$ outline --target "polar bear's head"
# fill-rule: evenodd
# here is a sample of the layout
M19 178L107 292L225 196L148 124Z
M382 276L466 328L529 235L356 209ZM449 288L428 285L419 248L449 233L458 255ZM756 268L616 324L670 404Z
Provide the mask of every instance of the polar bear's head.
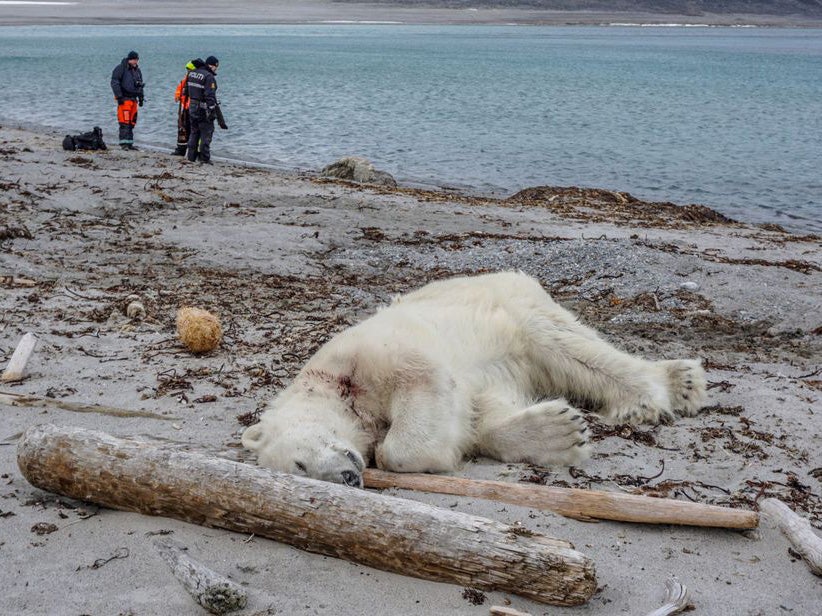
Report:
M306 424L300 422L287 426L278 426L264 420L245 430L242 436L242 443L248 449L257 452L259 465L278 471L356 487L363 487L362 472L366 466L363 457L354 444L343 438L334 430L314 422Z

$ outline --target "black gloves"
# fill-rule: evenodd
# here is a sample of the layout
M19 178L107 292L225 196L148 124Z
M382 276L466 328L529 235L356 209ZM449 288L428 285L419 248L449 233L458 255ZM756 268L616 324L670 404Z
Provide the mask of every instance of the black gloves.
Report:
M228 126L224 120L225 119L219 118L218 120L218 124L221 129L226 130L228 129Z
M123 98L125 97L119 96L121 97L116 97L116 100L118 105L122 105L125 99Z
M138 106L141 107L143 106L144 102L144 97L142 96L141 95L138 99Z

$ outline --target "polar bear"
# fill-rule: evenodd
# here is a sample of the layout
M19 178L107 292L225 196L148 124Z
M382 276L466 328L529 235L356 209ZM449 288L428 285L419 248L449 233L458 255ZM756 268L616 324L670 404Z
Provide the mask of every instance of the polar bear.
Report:
M649 361L618 350L554 301L536 280L522 273L506 272L436 281L396 299L367 320L336 335L314 354L289 386L270 402L259 423L248 428L242 436L243 446L257 453L258 463L271 469L361 487L366 461L373 461L378 468L398 472L445 472L455 470L466 455L480 454L505 462L528 462L536 465L575 464L589 456L586 422L574 404L597 411L613 422L658 422L678 415L693 415L705 404L706 380L699 360Z

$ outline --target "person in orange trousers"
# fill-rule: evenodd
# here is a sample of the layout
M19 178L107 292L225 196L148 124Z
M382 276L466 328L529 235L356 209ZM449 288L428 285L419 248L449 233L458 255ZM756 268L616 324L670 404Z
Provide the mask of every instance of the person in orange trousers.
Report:
M138 108L143 106L144 100L144 84L141 72L139 68L139 54L135 51L130 51L127 56L113 70L111 80L111 87L118 105L117 110L117 115L119 127L119 144L123 150L135 150L134 143L133 129L137 122Z
M189 73L193 70L200 68L206 64L201 58L196 58L186 64L186 75L177 86L175 93L174 99L178 104L178 121L177 144L173 154L183 156L186 154L190 132L190 114L189 110L190 102L186 85Z

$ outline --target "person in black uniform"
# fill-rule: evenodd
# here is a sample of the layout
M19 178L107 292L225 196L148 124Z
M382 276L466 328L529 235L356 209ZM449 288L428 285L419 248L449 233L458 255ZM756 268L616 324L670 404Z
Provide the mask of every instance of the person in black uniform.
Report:
M111 87L118 105L117 110L119 129L119 144L123 150L135 150L134 143L133 129L137 122L138 108L143 106L144 100L144 85L142 75L139 66L139 54L135 51L130 51L114 69L111 78Z
M187 88L190 101L189 109L191 126L187 154L187 159L192 162L198 160L204 164L211 164L210 145L214 130L214 123L215 119L223 130L228 128L223 119L216 96L217 86L215 77L219 64L218 58L210 55L206 60L204 66L190 72L187 79Z

